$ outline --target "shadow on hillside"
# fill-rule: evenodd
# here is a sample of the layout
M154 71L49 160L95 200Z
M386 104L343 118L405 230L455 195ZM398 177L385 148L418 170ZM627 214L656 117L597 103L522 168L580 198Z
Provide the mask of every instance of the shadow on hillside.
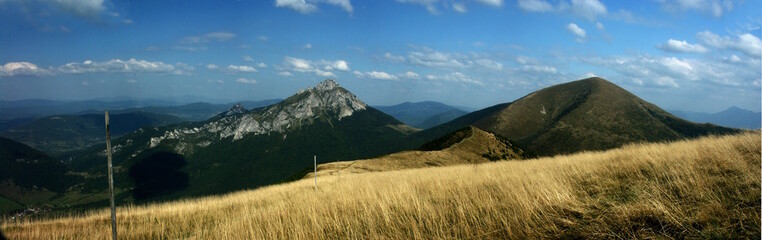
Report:
M134 198L139 201L144 200L162 195L187 188L189 182L189 178L187 173L180 171L187 163L183 156L175 153L162 151L154 153L141 160L129 168L129 175L135 183L135 188L133 191Z

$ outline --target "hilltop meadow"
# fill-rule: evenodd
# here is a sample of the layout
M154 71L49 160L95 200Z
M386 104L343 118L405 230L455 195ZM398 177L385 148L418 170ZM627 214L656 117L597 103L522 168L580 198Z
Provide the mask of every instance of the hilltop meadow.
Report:
M315 190L313 179L309 179L223 195L145 205L119 206L118 211L118 236L129 239L346 239L350 238L413 239L590 238L757 238L760 234L760 133L756 131L726 136L712 136L678 142L631 144L617 149L518 161L506 161L393 171L319 176ZM34 220L2 220L2 232L10 239L104 239L110 236L109 210L105 208L80 215Z

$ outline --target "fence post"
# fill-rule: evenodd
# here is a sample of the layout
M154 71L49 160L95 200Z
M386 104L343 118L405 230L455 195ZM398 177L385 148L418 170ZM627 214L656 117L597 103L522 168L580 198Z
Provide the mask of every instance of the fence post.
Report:
M316 165L317 167L316 160L316 155L314 155L314 174L315 190L317 193L317 169Z
M105 111L105 117L106 137L108 169L108 178L110 201L111 215L112 235L112 239L115 240L117 239L116 216L115 202L114 197L113 181L112 158L112 152L110 138L110 132L109 115L108 111Z

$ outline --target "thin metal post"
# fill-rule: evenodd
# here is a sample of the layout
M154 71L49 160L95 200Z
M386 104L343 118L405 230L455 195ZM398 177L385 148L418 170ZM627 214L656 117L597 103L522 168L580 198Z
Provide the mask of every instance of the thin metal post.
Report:
M315 183L315 191L317 191L317 169L316 165L317 167L316 160L316 155L314 155L314 173L315 177L314 175Z
M112 154L110 138L110 134L109 115L108 111L105 111L105 117L106 137L108 168L108 178L110 201L111 215L112 235L112 239L116 240L117 238L116 217L116 213L114 197L113 179L112 160Z

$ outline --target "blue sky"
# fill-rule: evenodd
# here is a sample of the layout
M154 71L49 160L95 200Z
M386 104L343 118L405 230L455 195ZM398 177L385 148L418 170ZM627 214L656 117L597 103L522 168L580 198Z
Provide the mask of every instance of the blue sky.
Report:
M144 99L170 99L185 96L197 96L221 101L254 100L288 97L296 91L328 78L334 79L371 105L390 105L408 101L432 100L476 109L511 101L547 86L594 76L603 77L666 109L714 112L733 106L760 111L760 95L762 43L760 33L762 1L704 0L603 1L597 0L403 0L373 1L342 0L138 1L110 0L0 0L0 101L35 98L75 100L120 96Z

